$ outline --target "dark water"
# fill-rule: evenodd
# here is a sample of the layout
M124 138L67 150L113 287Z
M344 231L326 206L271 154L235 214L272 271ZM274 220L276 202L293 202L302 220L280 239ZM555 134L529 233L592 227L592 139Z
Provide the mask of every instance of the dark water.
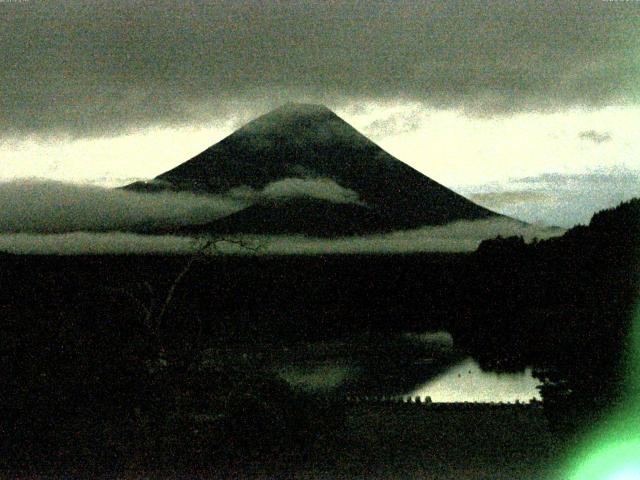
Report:
M531 369L515 374L499 374L482 371L476 362L454 347L450 334L444 332L409 334L388 338L357 337L347 341L310 344L281 351L273 363L273 369L293 386L306 391L334 395L372 395L424 397L429 396L435 402L514 402L540 398L536 386L539 382L531 376Z

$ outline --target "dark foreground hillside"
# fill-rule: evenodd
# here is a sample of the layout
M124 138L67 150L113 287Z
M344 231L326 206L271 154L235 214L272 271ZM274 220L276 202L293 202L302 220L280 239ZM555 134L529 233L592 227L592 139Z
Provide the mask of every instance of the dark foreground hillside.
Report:
M159 311L174 281L181 277L163 314L163 331L172 342L178 336L186 336L193 342L194 328L202 329L208 340L245 343L272 340L286 341L334 338L347 333L369 329L408 330L438 328L444 312L457 307L463 294L459 289L466 274L464 262L467 255L439 254L408 255L233 256L200 258L181 276L190 259L183 256L28 256L0 255L0 298L5 318L21 318L14 326L29 330L29 322L44 328L55 328L61 318L83 322L96 328L140 329L139 323L151 305Z
M330 434L317 438L302 455L290 456L274 451L266 462L264 458L248 458L241 462L228 464L223 469L204 466L174 465L161 468L144 468L132 464L117 473L117 478L157 480L178 479L184 480L233 478L260 479L284 478L301 479L388 479L407 478L439 480L535 480L550 478L559 471L564 446L550 431L540 407L527 405L451 405L441 408L410 404L392 405L352 404L347 407L342 422ZM33 478L88 478L99 473L84 465L67 470L64 477L54 471L36 474ZM103 478L114 478L114 473L103 473Z
M396 406L360 406L349 409L344 429L337 433L338 444L324 454L321 444L315 463L305 466L301 478L421 478L438 480L503 479L533 480L545 477L556 468L561 455L561 444L550 431L540 407L508 405L483 406L461 405L437 409L409 404Z
M573 228L563 238L528 244L518 237L484 242L473 255L350 256L201 258L102 256L90 257L0 256L0 410L0 465L11 472L56 471L123 471L131 469L201 468L229 472L241 465L308 465L340 432L351 436L320 457L325 464L364 465L381 465L381 459L406 458L393 468L438 464L424 457L432 446L449 465L444 477L475 458L485 466L487 452L465 449L467 438L474 438L465 420L446 434L388 411L354 417L354 410L339 403L328 405L312 394L296 391L266 365L260 348L359 335L385 347L401 372L410 369L401 349L386 339L403 332L450 331L458 348L474 356L487 370L516 371L531 365L540 381L549 430L565 438L594 424L602 414L629 395L625 374L632 345L630 336L638 284L639 200L596 214L590 226ZM485 443L492 452L501 450L500 435L514 433L510 428ZM368 364L391 363L379 347ZM525 423L518 429L520 441L539 428ZM404 458L397 449L411 440L418 445ZM230 360L223 352L231 346L245 353ZM354 445L352 458L342 453L345 445ZM387 429L393 441L376 437ZM527 456L519 450L508 458ZM474 463L465 474L472 475Z

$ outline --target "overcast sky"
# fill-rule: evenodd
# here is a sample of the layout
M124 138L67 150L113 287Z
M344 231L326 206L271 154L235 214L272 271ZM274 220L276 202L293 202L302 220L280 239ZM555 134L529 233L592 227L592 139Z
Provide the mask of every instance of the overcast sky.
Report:
M255 1L251 2L22 0L0 2L0 122L0 180L34 176L111 186L126 183L132 178L150 178L182 162L227 135L244 122L287 100L325 103L392 154L431 177L488 206L530 221L569 225L587 220L592 211L640 193L640 1L492 2L307 2Z

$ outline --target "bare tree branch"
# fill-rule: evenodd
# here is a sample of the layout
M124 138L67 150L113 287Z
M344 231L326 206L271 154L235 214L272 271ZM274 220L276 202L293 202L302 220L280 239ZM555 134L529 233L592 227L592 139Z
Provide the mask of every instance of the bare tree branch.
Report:
M163 319L174 298L176 289L196 262L200 261L207 257L210 251L219 252L218 244L226 242L257 253L260 251L259 247L255 247L248 242L241 238L218 238L207 237L196 240L200 243L194 255L190 256L184 267L174 279L169 288L159 311L155 318L155 322L156 335L159 334Z
M144 313L143 325L156 340L161 342L161 332L164 319L174 299L178 287L196 263L205 259L212 253L220 253L219 243L228 243L256 253L260 253L260 248L241 238L203 237L195 240L196 246L195 252L189 256L182 268L171 281L164 296L147 280L135 282L135 288L113 287L106 287L107 291L125 296L134 303Z

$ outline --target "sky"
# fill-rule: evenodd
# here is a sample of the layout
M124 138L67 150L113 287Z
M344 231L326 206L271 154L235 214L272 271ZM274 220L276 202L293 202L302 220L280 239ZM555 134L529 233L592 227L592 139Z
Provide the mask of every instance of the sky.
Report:
M379 2L243 1L228 2L23 0L0 2L0 86L0 182L31 177L108 187L123 185L135 179L152 178L214 144L247 121L287 101L323 103L393 155L437 181L490 208L527 221L565 227L587 222L593 212L640 194L640 16L640 2L612 1Z

